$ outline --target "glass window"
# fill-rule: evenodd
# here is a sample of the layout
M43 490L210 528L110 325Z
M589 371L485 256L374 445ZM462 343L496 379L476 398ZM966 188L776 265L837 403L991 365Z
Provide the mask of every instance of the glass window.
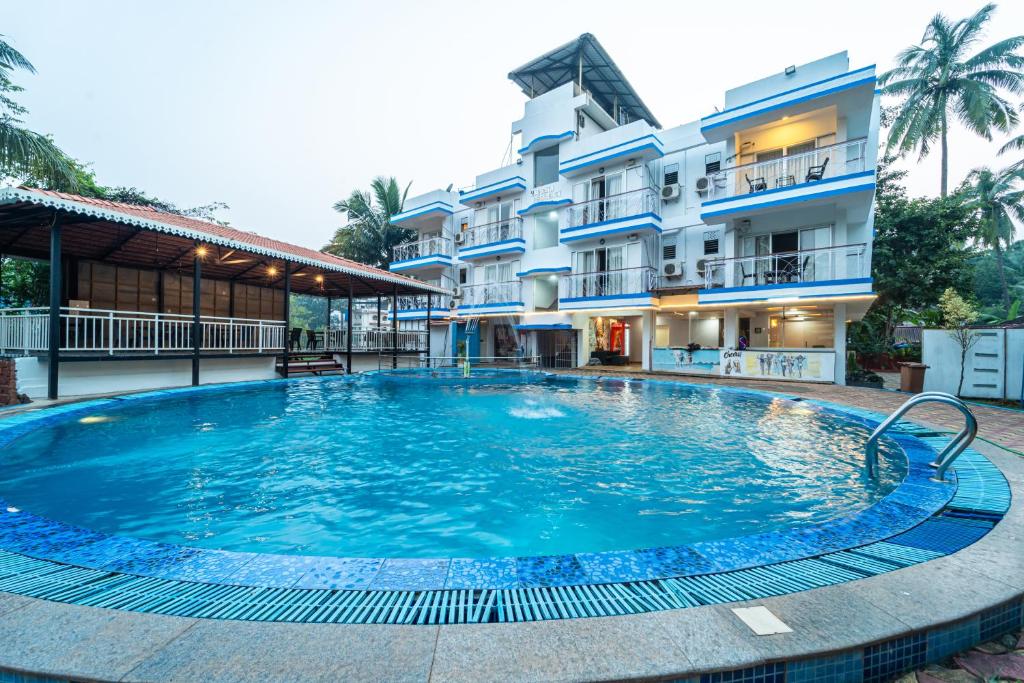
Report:
M537 187L557 182L559 178L558 172L559 156L559 150L558 146L554 146L534 153L534 186Z
M558 232L559 228L558 215L555 211L536 214L534 218L534 228L533 249L542 249L552 247L558 245Z

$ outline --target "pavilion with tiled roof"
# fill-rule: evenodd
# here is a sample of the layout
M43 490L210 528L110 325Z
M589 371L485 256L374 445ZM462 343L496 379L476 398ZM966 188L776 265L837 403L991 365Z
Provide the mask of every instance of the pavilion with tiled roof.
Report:
M435 300L446 291L416 280L319 251L262 236L255 233L145 207L26 187L0 189L0 254L62 263L62 268L51 268L49 310L18 311L19 319L0 318L0 345L7 354L23 345L25 353L45 354L49 362L48 396L57 398L60 363L109 356L137 358L146 354L192 359L192 382L197 385L204 358L238 356L243 350L252 354L279 355L282 374L289 372L287 325L290 293L348 300L346 348L348 372L352 367L352 299L374 297L390 297L396 310L398 296L421 296ZM391 351L399 351L397 316L392 314L394 337ZM130 322L114 321L122 311L138 315L119 317ZM100 309L112 322L98 323Z

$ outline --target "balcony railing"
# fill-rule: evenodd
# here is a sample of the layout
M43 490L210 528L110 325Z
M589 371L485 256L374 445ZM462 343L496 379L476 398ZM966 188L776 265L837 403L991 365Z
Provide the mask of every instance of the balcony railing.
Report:
M422 351L426 350L426 344L428 332L424 330L398 330L397 334L392 328L353 329L352 340L353 351L361 352L372 351ZM347 329L332 329L327 332L326 350L333 352L347 352Z
M191 351L193 346L192 336L194 317L186 315L92 309L60 308L60 351L117 354L154 354ZM200 350L233 353L258 353L284 349L285 322L209 316L200 316ZM43 352L49 350L49 308L0 309L0 351L8 353L24 353Z
M427 307L427 299L426 295L398 297L398 307L399 311L418 310L425 310ZM431 296L431 312L447 311L450 307L451 296L437 294Z
M808 152L791 155L772 160L746 164L725 169L713 175L705 200L719 199L757 193L859 172L866 170L866 138L853 140L819 148Z
M635 294L642 295L653 290L657 282L655 270L649 267L642 267L606 271L570 274L562 277L559 283L559 299L569 299Z
M461 233L461 239L460 248L465 249L523 237L523 219L519 217L511 217L506 219L473 227Z
M784 284L826 281L840 279L867 277L866 243L839 246L764 255L714 259L706 262L704 270L706 288L779 285Z
M435 236L430 238L398 245L394 249L394 261L403 261L423 258L438 255L452 257L452 249L451 240L446 237Z
M464 286L462 288L462 298L458 302L460 306L478 306L490 304L509 304L521 302L521 281L504 281L502 282L488 283Z
M658 213L660 206L660 197L652 188L645 188L571 205L567 210L567 223L566 228L576 228L599 222L651 213Z

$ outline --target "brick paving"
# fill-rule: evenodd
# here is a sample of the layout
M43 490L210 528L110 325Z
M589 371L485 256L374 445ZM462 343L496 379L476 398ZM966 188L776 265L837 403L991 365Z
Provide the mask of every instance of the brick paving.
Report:
M650 379L671 380L696 384L712 384L752 388L801 396L850 405L886 414L891 413L909 398L910 394L875 389L834 385L764 380L734 379L719 377L685 376L666 373L650 373L633 370L617 370L607 366L589 366L563 371L567 374L611 375ZM979 423L979 436L1016 451L1024 451L1024 412L969 404ZM906 418L958 432L963 426L963 417L955 408L937 404L926 404L913 408Z

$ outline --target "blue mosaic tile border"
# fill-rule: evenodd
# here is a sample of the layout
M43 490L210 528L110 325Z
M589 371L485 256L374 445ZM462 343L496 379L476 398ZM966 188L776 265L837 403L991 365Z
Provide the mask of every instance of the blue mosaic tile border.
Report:
M849 517L781 531L681 546L557 556L498 558L412 559L316 558L191 548L126 537L109 536L38 517L28 512L10 512L0 500L0 548L28 556L92 569L174 580L278 588L403 591L459 589L517 589L629 582L696 576L788 562L873 543L914 528L943 508L959 489L955 471L946 475L952 485L929 480L935 448L907 432L891 435L908 459L908 473L901 485L876 504ZM0 420L0 445L52 423L136 401L159 401L185 394L242 390L270 382L356 382L352 375L317 378L296 378L160 390L21 412ZM802 401L801 405L874 428L885 416L824 402ZM794 401L803 399L752 389L687 384L711 391L764 395ZM609 380L570 376L548 376L551 381L592 381L625 384L635 380L617 378ZM643 381L677 386L683 383L655 380Z

